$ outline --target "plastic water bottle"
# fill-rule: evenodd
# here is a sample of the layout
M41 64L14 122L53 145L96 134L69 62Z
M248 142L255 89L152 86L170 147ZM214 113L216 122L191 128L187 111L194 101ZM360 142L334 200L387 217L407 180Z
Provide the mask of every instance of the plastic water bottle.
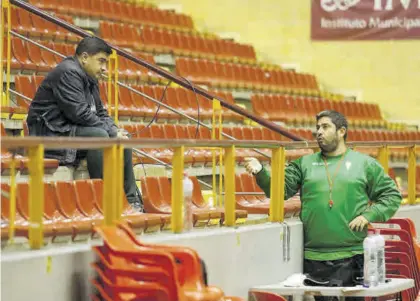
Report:
M193 223L192 204L193 188L193 184L191 180L187 175L188 174L184 174L183 185L184 202L183 207L183 215L184 231L190 231L193 227Z
M378 275L378 283L382 284L385 283L386 276L385 257L385 241L384 237L380 234L380 230L377 230L374 236L373 237L375 241L377 252L377 261L378 267L377 265Z
M363 243L364 253L364 286L367 287L378 286L378 256L376 244L376 239L370 233L365 239Z

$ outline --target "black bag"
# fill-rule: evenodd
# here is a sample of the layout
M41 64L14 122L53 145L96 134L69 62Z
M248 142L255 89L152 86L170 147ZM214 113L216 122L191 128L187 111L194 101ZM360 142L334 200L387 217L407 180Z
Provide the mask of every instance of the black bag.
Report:
M304 281L304 284L308 286L341 286L346 287L359 285L363 283L363 264L364 260L363 255L356 255L356 256L349 258L331 261L323 261L305 260L304 265L304 272L307 277Z

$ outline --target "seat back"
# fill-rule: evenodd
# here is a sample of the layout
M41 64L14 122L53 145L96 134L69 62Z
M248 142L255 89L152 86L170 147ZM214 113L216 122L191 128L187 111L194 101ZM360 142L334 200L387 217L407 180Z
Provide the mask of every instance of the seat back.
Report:
M81 215L77 208L76 201L76 193L75 188L72 182L64 181L55 181L55 186L57 194L57 200L58 202L57 207L61 214L67 218L71 218L80 217Z
M193 184L193 194L192 201L194 204L195 205L200 208L208 207L208 204L206 203L202 194L202 192L200 184L198 181L197 177L193 176L191 176L189 177Z

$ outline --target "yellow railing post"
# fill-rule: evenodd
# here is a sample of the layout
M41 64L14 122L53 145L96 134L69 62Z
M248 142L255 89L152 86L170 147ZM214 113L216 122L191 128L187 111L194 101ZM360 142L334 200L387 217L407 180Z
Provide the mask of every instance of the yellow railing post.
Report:
M118 101L117 99L118 93L117 88L112 94L113 77L113 73L118 73L116 68L118 67L116 62L117 58L117 54L115 50L112 50L112 52L109 58L108 64L108 68L107 89L107 95L108 109L108 113L111 117L112 115L112 105L114 104L113 97L113 95L115 99L115 103L116 105ZM115 79L118 79L118 75L115 75L114 81L115 87L116 89L118 85ZM117 115L113 115L117 117L118 117L118 113L115 113L117 110L116 106L114 106L114 113Z
M104 149L103 154L103 201L104 223L106 225L112 225L115 219L117 208L116 204L117 180L118 175L117 164L116 165L118 155L117 154L117 144L112 146Z
M184 163L184 146L174 148L174 152L172 164L173 167L172 172L171 195L171 202L172 214L171 223L172 229L174 233L181 233L183 230L183 214L184 204L183 185Z
M285 194L284 190L285 176L285 148L283 147L272 150L271 176L271 184L270 193L271 197L270 206L270 222L283 222L284 218L284 200Z
M6 10L7 20L7 33L6 38L7 42L6 53L6 95L5 102L3 102L3 91L1 91L2 95L1 96L2 100L1 101L2 105L6 106L10 106L10 88L11 66L11 35L10 31L11 29L11 6L9 0L1 0L1 31L0 35L1 45L0 54L1 63L0 61L1 66L0 71L1 71L0 78L0 82L3 86L3 71L4 67L3 62L3 48L4 38L5 24L3 16L4 16L4 10Z
M415 146L412 146L408 148L409 155L408 153L408 203L413 206L416 202L416 151Z
M216 151L214 147L212 150L212 191L213 203L217 206L219 205L220 199L217 194L216 188L217 184L216 175ZM211 139L214 140L216 139L216 116L218 111L221 111L221 107L220 103L217 99L213 99L212 104L212 126ZM222 170L219 170L219 175L221 171Z
M119 66L118 61L118 56L115 50L111 50L113 51L112 54L114 57L114 86L115 92L114 90L115 96L114 94L115 100L114 98L115 104L115 114L114 121L117 126L118 124L118 117L119 99L118 95L119 91L118 84L119 75L118 70Z
M388 146L383 146L379 148L378 156L378 160L384 169L385 173L389 174L389 150Z
M0 38L2 48L1 46L0 49L0 81L3 85L3 68L4 70L3 61L3 54L4 56L3 49L5 25L5 21L3 17L4 16L4 12L6 0L0 0L1 2L1 16L0 21L1 25ZM1 98L1 105L5 105L3 102L3 95L2 93ZM1 92L3 93L3 90Z
M44 186L43 182L44 174L44 146L42 145L29 147L29 244L32 249L39 249L43 244L43 222L44 200Z
M9 212L9 244L13 244L14 242L15 227L16 213L16 188L17 190L16 183L16 161L15 156L13 156L11 161L10 168L10 192L9 199L10 203Z
M223 151L220 147L219 156L219 194L218 198L219 202L218 203L218 207L222 207L223 184L223 180L222 176L223 172L223 165L224 167L223 160ZM223 138L222 134L223 130L222 115L222 109L219 101L217 101L218 125L219 132L218 139L218 140L222 140Z
M124 194L125 194L124 187L124 149L123 145L120 144L116 146L116 163L115 161L116 169L116 195L115 199L116 207L114 219L118 222L121 218L123 210Z
M233 145L224 149L225 153L224 160L225 171L224 169L225 193L224 206L225 210L225 222L226 226L234 226L235 224L235 174L235 146Z

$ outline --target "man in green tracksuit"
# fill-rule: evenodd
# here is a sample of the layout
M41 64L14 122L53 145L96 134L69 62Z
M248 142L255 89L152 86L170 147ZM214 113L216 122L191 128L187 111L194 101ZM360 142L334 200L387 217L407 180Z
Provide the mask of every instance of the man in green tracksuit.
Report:
M373 158L347 148L345 143L348 125L344 116L336 111L323 111L316 116L317 122L317 139L321 152L304 156L292 162L286 167L285 176L285 199L292 197L300 190L300 195L302 206L300 217L303 223L304 233L304 272L315 278L321 278L338 281L347 286L356 284L363 274L363 241L367 234L367 225L371 222L384 222L393 216L399 207L402 199L401 195L394 182L384 171L380 164ZM245 165L246 169L255 175L258 184L269 198L270 194L270 175L255 158L250 158ZM365 300L362 298L349 298L345 300ZM322 297L316 297L317 301L329 299Z

